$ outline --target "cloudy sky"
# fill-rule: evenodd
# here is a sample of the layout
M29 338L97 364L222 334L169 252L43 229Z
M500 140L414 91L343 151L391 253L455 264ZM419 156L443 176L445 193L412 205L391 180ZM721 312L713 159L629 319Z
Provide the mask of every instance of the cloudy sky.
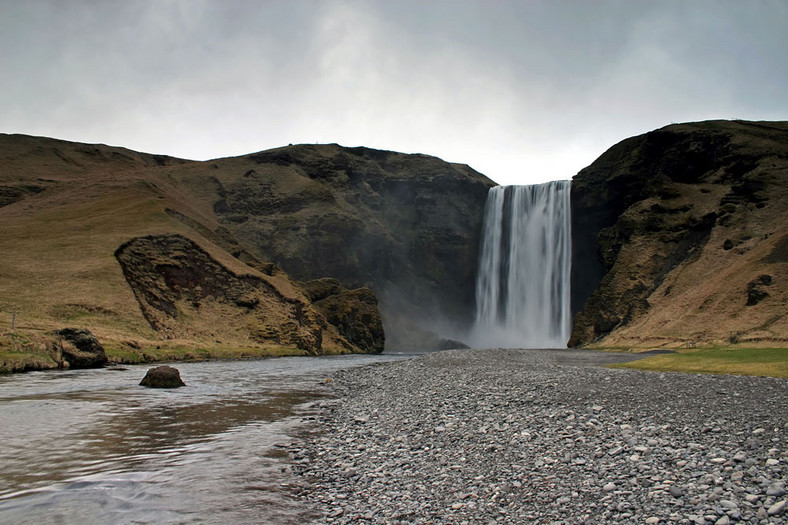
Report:
M788 120L788 0L594 0L367 0L0 0L0 132L41 135L83 142L97 142L198 160L249 153L292 143L338 143L436 155L448 161L466 163L502 184L523 184L569 178L623 138L676 122L712 119Z

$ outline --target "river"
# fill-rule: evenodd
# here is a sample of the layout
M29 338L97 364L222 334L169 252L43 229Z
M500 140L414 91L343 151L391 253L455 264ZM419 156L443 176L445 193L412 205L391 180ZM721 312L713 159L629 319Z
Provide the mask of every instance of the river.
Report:
M0 376L0 523L19 524L274 523L300 523L312 519L311 510L293 496L293 478L287 467L285 448L304 436L310 414L321 395L319 386L336 370L400 359L398 355L352 356L310 358L305 357L175 364L188 386L177 389L148 389L137 385L151 365L91 370L53 371Z

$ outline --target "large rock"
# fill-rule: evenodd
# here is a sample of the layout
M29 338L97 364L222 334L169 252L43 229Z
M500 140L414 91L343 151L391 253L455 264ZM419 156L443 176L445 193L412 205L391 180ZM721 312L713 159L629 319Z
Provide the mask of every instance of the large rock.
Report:
M108 362L108 358L103 347L92 333L85 329L66 328L54 331L54 335L58 338L54 349L56 353L61 353L61 358L68 363L68 367L78 369L97 368L101 368Z
M304 297L298 293L284 276L275 277L262 274L237 274L216 260L194 242L180 235L154 235L132 239L117 249L116 256L145 316L152 328L166 338L209 338L226 342L249 340L262 344L293 346L313 354L322 353L323 323L319 315Z
M384 350L385 338L381 317L376 297L370 289L362 288L351 290L344 289L336 279L325 278L308 282L303 285L314 305L325 317L327 321L337 327L339 332L347 341L368 353L380 353Z
M178 369L167 365L163 365L148 370L146 374L139 384L151 388L177 388L182 386L186 386L181 377Z
M347 291L336 282L337 289L320 294L321 299L330 294L340 294L332 301L341 303L341 315L337 308L330 308L331 314L328 320L304 290L293 282L281 270L245 255L251 267L235 259L236 271L217 260L193 241L179 234L140 237L123 244L116 252L116 257L147 321L164 338L195 339L244 346L250 344L295 347L313 354L332 352L382 352L383 334L376 300L371 291Z
M785 286L775 285L788 279L786 251L788 215L788 122L711 121L670 126L618 143L572 180L573 263L572 268L572 306L576 315L570 344L656 345L696 341L720 342L733 338L775 342L788 341L788 299ZM759 275L773 276L774 285L766 292Z

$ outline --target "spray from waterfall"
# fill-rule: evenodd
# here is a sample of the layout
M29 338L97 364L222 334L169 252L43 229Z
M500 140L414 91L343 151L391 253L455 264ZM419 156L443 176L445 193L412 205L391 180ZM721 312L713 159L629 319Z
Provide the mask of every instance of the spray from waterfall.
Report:
M571 248L570 181L555 181L539 185L495 187L490 190L486 202L476 289L477 313L473 336L476 347L565 348L571 332L570 291Z

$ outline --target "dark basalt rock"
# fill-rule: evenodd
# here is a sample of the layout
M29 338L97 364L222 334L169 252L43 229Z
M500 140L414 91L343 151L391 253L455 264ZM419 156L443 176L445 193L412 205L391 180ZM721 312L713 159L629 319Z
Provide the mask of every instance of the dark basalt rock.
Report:
M768 275L760 275L759 277L748 284L747 291L747 306L752 306L757 304L769 297L769 293L764 288L772 285L772 276Z
M258 342L299 348L313 354L322 353L322 332L318 313L301 297L283 295L273 279L252 275L238 275L213 258L193 241L179 234L138 237L123 244L115 253L117 259L146 319L152 327L167 338L205 336L206 326L211 326L213 337L233 337L230 329L216 324L210 319L201 320L204 311L219 307L230 316L242 316L246 319L244 326L250 338Z
M139 384L141 386L145 386L151 388L177 388L182 386L186 386L180 376L179 370L171 366L163 365L148 370L145 376Z
M89 331L85 329L66 328L54 331L54 335L58 337L58 342L53 344L58 345L53 349L57 352L62 350L62 359L67 362L70 368L84 369L91 368L101 368L108 362L108 358L104 349L95 336Z
M316 308L326 317L327 321L337 327L339 332L347 341L368 353L379 353L384 350L385 338L382 321L376 297L370 289L362 288L351 290L344 289L336 279L325 278L307 282L303 284L304 289Z

